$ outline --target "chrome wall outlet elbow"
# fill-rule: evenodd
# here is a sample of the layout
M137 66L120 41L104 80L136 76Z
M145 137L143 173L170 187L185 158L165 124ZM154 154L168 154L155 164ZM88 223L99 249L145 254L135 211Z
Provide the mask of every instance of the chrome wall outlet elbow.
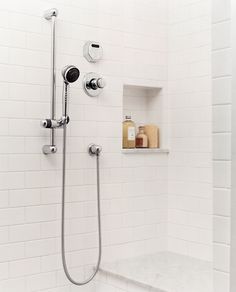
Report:
M102 147L99 145L93 144L93 143L89 145L88 148L88 152L91 156L98 155L96 156L100 155L101 151L102 151Z

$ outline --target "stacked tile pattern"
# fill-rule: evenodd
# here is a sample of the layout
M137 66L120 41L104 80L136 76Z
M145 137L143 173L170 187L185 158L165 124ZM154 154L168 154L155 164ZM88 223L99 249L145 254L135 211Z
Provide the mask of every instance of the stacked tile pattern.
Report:
M68 64L75 64L81 71L81 80L71 86L70 107L71 122L68 128L68 141L66 219L66 241L67 259L72 276L79 280L86 278L97 258L96 184L95 159L87 155L87 145L92 142L101 144L103 148L101 159L101 181L103 244L103 261L129 257L162 250L166 246L167 200L167 154L160 154L126 156L121 153L123 84L128 80L138 83L166 86L167 74L167 5L165 0L93 1L93 6L89 1L12 0L2 3L0 17L0 192L0 291L9 292L32 292L36 291L51 292L79 291L79 287L72 287L66 279L62 270L60 251L61 181L61 159L62 131L56 131L56 141L59 149L56 155L44 156L40 148L49 141L49 131L39 127L40 120L50 116L50 64L51 24L42 17L44 10L56 6L59 11L57 29L57 117L60 117L62 84L61 68ZM107 80L107 86L100 98L90 98L82 90L82 78L85 73L91 71L99 72ZM100 41L104 49L104 56L102 61L96 64L89 64L83 57L83 44L88 40ZM87 289L94 288L92 283Z
M231 175L231 79L232 72L231 67L231 52L230 29L231 22L230 7L230 1L215 0L213 3L213 11L212 18L213 26L212 34L213 50L212 54L213 96L213 171L214 175L213 179L214 191L214 227L213 232L214 238L214 292L229 291L230 252L230 215Z
M174 0L169 2L169 39L168 62L168 87L170 132L169 136L170 150L168 169L168 237L169 250L211 261L212 257L212 140L211 136L212 128L211 70L211 1Z

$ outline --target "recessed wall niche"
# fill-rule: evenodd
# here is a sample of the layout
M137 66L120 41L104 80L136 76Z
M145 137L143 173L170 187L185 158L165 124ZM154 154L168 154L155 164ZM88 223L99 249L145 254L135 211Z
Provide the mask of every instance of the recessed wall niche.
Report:
M168 113L166 109L167 107L167 102L168 101L164 100L163 91L161 87L154 87L144 86L125 84L123 87L123 121L126 115L130 115L136 126L136 131L138 131L138 127L142 125L153 124L157 125L159 129L160 135L160 152L163 152L163 150L168 148L167 141L167 135L168 137L167 129ZM128 150L124 150L125 153L131 152L133 151ZM151 151L153 149L147 149ZM139 151L143 153L145 151ZM140 148L136 150L141 150Z

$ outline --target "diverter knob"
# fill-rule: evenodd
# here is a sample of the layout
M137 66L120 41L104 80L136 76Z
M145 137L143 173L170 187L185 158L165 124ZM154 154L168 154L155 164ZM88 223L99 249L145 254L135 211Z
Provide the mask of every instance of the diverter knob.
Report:
M87 74L86 74L84 78L84 89L86 93L90 96L94 97L99 95L102 91L102 90L106 85L105 79L96 73L91 72Z

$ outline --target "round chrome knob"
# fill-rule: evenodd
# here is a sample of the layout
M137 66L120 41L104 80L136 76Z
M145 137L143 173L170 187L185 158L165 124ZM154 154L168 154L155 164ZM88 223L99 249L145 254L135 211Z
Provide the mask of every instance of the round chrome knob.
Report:
M92 89L93 90L97 90L99 88L101 89L105 87L105 80L102 78L93 78L95 79L91 79L87 86L87 87Z
M98 88L104 88L106 84L105 79L103 78L98 78L97 80L97 84Z

